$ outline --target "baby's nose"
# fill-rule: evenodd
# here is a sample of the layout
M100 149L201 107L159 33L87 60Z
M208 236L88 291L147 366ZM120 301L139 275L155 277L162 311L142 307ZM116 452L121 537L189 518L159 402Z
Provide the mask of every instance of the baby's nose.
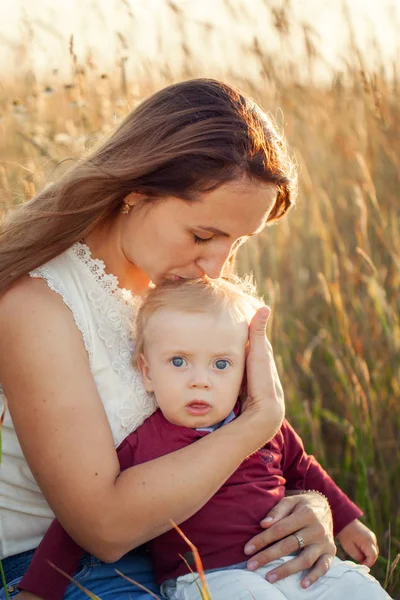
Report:
M198 368L194 370L191 381L191 387L196 388L208 388L210 387L210 383L208 373L206 369L200 368Z

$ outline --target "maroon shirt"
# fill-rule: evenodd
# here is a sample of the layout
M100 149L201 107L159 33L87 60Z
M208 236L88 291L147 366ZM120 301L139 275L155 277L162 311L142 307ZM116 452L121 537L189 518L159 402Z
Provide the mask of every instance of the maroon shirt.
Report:
M318 490L328 497L332 511L335 536L349 523L363 513L336 485L313 457L306 454L300 438L285 419L280 430L270 442L246 459L211 499L195 514L181 525L181 529L199 550L204 569L219 568L249 560L243 549L250 538L262 531L260 522L285 494L285 488L296 490ZM75 544L58 522L54 521L35 554L33 561L19 588L36 594L47 600L61 600L69 581L48 565L48 560L72 576L84 551ZM171 424L158 409L144 424L126 438L118 448L121 471L183 448L209 433ZM161 582L187 573L188 569L179 555L187 555L189 548L176 531L172 530L148 542L157 581Z

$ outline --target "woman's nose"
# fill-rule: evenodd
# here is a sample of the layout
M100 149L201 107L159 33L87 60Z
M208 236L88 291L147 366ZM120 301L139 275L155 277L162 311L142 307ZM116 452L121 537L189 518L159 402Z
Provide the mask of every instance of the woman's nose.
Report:
M216 279L220 277L223 271L225 265L230 255L229 251L215 255L213 255L206 258L202 258L197 261L197 266L200 267L205 275L212 279Z

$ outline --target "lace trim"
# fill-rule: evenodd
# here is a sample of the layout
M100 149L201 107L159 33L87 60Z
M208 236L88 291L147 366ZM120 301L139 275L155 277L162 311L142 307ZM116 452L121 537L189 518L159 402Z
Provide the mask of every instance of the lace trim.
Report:
M88 327L84 320L80 315L80 310L74 305L66 288L60 280L56 281L53 277L51 270L43 266L30 272L29 275L33 278L40 278L45 280L50 289L60 295L66 305L70 310L73 316L76 325L82 336L85 348L88 354L90 366L92 367L92 362L93 356L92 345Z
M140 299L134 297L130 291L119 287L118 278L114 275L106 273L104 261L97 259L93 259L89 248L86 244L79 242L71 247L70 251L73 258L83 264L97 285L87 291L87 297L98 313L97 326L98 335L110 352L112 356L111 366L117 374L121 387L120 394L121 402L116 414L125 432L117 443L138 427L156 410L157 406L153 395L148 394L144 387L140 374L132 365L132 358L135 347L133 336L133 325Z
M84 242L77 242L70 248L69 252L86 266L88 271L96 282L103 288L106 293L115 297L125 304L132 305L136 305L137 301L133 296L132 291L120 287L118 278L114 275L106 272L106 269L104 261L100 259L95 259L92 257L90 248Z
M122 426L126 433L121 439L136 429L148 417L155 411L157 407L153 396L146 392L140 374L132 365L132 358L135 347L132 324L134 320L136 311L134 306L116 305L116 298L105 294L102 288L98 290L89 290L88 298L100 315L98 321L98 335L110 352L112 356L111 366L118 376L121 388L120 392L121 402L116 414L120 421Z

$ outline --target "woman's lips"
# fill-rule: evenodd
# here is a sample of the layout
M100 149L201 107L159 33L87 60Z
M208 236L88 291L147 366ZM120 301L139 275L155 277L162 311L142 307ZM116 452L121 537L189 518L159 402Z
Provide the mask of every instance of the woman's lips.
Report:
M207 403L202 401L193 401L187 405L186 404L186 408L190 415L201 416L206 414L211 410L211 406Z
M169 280L174 281L184 281L185 279L185 278L178 275L172 275L168 277Z

